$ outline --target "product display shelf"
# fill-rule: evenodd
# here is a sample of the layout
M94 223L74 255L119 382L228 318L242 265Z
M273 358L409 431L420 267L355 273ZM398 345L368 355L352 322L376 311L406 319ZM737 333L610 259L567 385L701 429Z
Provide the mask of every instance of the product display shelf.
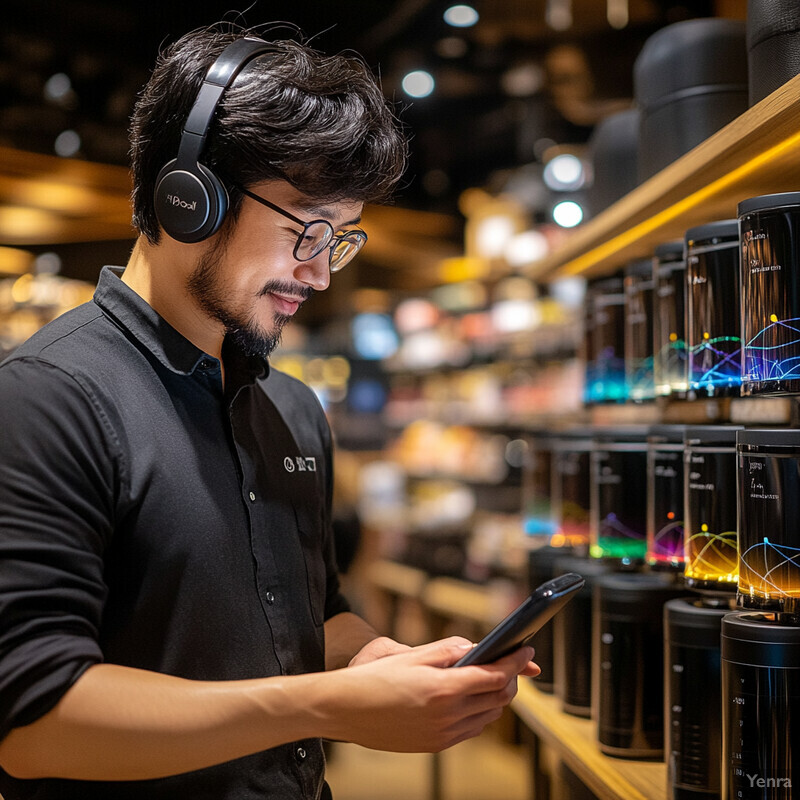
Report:
M683 237L688 228L716 220L736 217L738 203L750 197L800 189L800 132L797 121L800 110L800 75L792 79L689 152L642 184L573 233L559 249L532 267L536 277L551 278L582 274L592 276L610 273L630 260L651 256L657 244Z
M522 678L519 682L518 692L511 706L521 720L542 744L552 749L559 760L566 764L600 800L667 800L666 766L663 762L626 760L607 756L599 750L594 721L569 715L561 711L559 699L553 695L545 694L536 689L531 680Z
M403 598L417 602L428 616L431 627L439 628L441 620L461 620L472 624L478 633L486 632L521 600L505 580L489 584L476 584L455 578L431 576L419 569L386 559L378 559L369 566L369 579L375 588L392 598L398 599ZM429 634L437 634L438 630L431 630Z

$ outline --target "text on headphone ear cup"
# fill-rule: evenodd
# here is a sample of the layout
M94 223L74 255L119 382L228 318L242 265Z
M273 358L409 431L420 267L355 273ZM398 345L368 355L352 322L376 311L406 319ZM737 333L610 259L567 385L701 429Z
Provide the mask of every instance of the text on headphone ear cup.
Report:
M160 224L168 235L180 242L191 243L202 241L218 231L227 210L228 198L225 188L212 172L201 164L196 164L194 170L175 169L176 160L172 160L162 169L157 179L154 195L156 213Z

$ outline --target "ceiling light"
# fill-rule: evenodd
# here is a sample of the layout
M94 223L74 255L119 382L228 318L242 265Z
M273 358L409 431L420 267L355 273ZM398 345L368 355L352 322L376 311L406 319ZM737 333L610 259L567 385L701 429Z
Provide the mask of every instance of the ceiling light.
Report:
M67 97L70 92L72 87L70 77L62 72L52 75L46 82L44 88L45 97L50 100L59 101Z
M543 179L547 186L555 191L572 191L581 187L585 179L583 162L573 154L563 153L551 159L546 165L543 172Z
M474 25L478 22L479 18L478 12L471 6L462 4L452 6L445 11L443 16L446 23L454 27L470 27Z
M56 138L54 145L54 149L57 155L64 157L70 157L76 155L81 146L81 139L77 132L73 130L64 130Z
M573 20L572 13L572 5L571 0L547 0L545 14L546 24L554 30L562 31L569 29L572 25Z
M515 222L507 215L492 215L481 219L478 223L476 231L476 244L479 254L486 258L494 258L502 256L509 241L515 233Z
M628 0L607 0L607 19L610 26L616 29L623 29L629 24L629 13Z
M513 97L526 97L533 96L543 88L545 81L545 75L543 69L537 63L529 62L510 67L501 77L501 86L506 94Z
M37 274L56 274L61 271L62 261L58 254L52 251L48 251L37 255L34 261L34 272Z
M402 79L402 88L410 97L421 98L429 96L434 91L435 83L433 76L425 70L417 70L409 73Z
M505 260L513 267L521 267L535 262L543 258L547 255L549 248L546 237L538 230L529 230L514 236L508 241L504 251Z
M555 206L552 213L554 221L561 227L570 228L577 226L583 219L583 209L577 202L571 201L562 201Z

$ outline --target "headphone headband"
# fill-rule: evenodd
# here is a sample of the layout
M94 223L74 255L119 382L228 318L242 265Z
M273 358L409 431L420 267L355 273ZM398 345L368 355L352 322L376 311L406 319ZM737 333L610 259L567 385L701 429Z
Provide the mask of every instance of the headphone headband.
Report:
M259 55L277 52L277 47L260 39L248 37L234 41L225 48L208 70L182 131L177 157L164 166L157 177L154 198L155 209L160 224L167 234L179 241L190 243L202 241L218 230L227 212L228 196L223 184L200 160L214 115L224 93L228 89L244 66Z

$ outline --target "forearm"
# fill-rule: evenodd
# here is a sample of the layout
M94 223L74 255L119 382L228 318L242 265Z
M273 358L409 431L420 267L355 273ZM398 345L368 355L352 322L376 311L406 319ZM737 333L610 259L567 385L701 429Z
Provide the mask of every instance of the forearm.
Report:
M470 642L455 638L387 655L382 649L403 647L381 637L359 654L362 664L322 673L225 682L194 681L105 663L89 668L50 712L28 726L13 729L0 744L0 766L19 779L51 777L85 780L144 780L189 772L304 738L341 739L380 749L407 751L437 751L477 734L509 703L516 689L516 674L531 674L530 649L525 647L492 665L445 670L470 648ZM369 628L350 619L341 619L343 640L353 642Z
M357 615L349 612L345 612L333 616L325 622L325 654L326 670L332 670L347 666L355 655L369 642L380 636L367 622Z
M103 664L89 668L51 712L30 725L14 729L0 744L0 763L10 774L23 778L56 777L90 780L134 780L156 778L199 769L302 738L324 735L305 702L312 676L291 676L242 681L215 682L193 681L131 668Z

